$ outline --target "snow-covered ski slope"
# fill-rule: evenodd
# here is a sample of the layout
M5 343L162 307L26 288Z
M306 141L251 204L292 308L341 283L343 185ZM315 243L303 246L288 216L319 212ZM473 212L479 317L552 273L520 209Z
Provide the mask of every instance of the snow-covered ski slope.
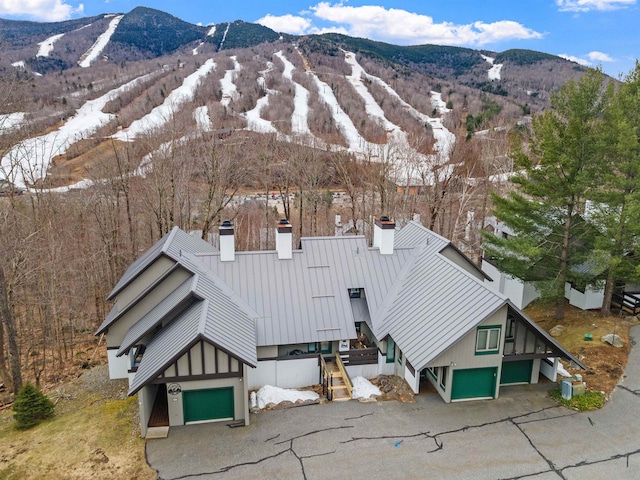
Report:
M60 128L44 135L27 139L14 146L0 161L0 176L10 179L13 183L22 188L46 176L47 169L55 156L64 154L71 145L83 139L90 137L96 130L105 125L116 116L102 112L105 105L136 85L158 74L154 72L136 78L121 86L110 91L96 99L88 101L77 110L75 115L65 122Z
M495 58L486 56L485 55L481 55L484 60L493 66L487 71L489 80L501 80L501 71L504 64L495 64Z
M106 31L99 36L94 44L83 55L79 62L79 66L85 68L89 67L93 61L95 61L104 50L124 15L120 15L112 18Z
M215 69L216 65L213 59L208 59L201 67L192 74L186 77L181 86L172 91L165 99L163 103L155 108L149 113L143 117L131 123L129 127L120 131L113 135L113 138L125 141L132 141L139 135L149 133L154 130L161 127L170 121L173 116L184 103L189 102L193 99L196 90L202 78Z

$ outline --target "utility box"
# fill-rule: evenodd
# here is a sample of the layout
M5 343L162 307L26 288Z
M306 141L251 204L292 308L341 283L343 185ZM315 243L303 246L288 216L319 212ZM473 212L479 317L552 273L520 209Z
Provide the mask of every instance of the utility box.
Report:
M562 398L566 400L571 400L573 391L572 388L572 381L570 380L563 380L561 386L561 388Z
M586 384L583 382L579 383L574 383L571 385L572 395L573 396L581 395L585 393L586 389Z

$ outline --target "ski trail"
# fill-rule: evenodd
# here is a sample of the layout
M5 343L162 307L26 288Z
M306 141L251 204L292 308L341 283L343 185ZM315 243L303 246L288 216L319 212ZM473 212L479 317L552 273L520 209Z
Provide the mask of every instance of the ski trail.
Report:
M308 125L309 106L308 108L309 91L304 87L293 80L293 73L295 67L284 55L281 50L274 54L283 62L284 66L283 76L293 84L294 88L294 109L291 121L291 126L293 134L306 135L312 135Z
M96 99L87 101L77 110L75 115L68 120L58 129L47 134L27 139L14 146L0 161L0 174L21 188L25 188L27 183L31 183L45 176L50 163L55 156L64 154L71 145L78 141L88 137L115 118L114 114L102 113L103 109L108 102L113 100L139 83L159 74L159 72L153 72L136 78L121 86L110 91Z
M432 129L435 142L434 149L441 154L441 163L448 161L450 150L455 141L455 135L444 127L442 122L442 118L433 118L420 112L400 97L400 96L392 87L379 77L372 75L362 69L361 71L366 78L382 87L388 94L398 101L407 112L422 123L429 124ZM432 105L440 114L447 114L450 110L446 108L446 104L442 101L440 93L430 91ZM354 56L351 61L357 63Z
M219 45L218 50L222 50L225 41L230 28L231 23L227 23L227 25L225 31L224 31L222 39ZM215 30L214 31L215 33Z
M64 34L58 34L51 36L39 43L38 42L39 48L38 52L35 57L47 57L53 52L54 48L54 43L64 36Z
M481 56L484 60L493 66L487 71L489 80L501 80L501 70L504 64L494 64L495 58L486 56L481 54Z
M256 82L265 95L258 99L254 108L241 115L247 119L247 129L260 133L278 133L272 122L261 117L261 111L268 106L270 96L279 94L280 92L273 90L267 88L265 76L273 70L273 62L267 62L267 69L260 71Z
M83 68L89 67L94 60L100 55L107 45L121 20L125 15L120 15L113 18L109 23L107 30L100 35L92 46L84 53L79 62L79 66Z
M207 106L201 106L194 109L193 116L196 122L197 128L200 130L208 132L212 130L212 125Z
M234 100L238 97L237 87L234 83L234 78L237 73L241 70L241 66L237 60L237 56L231 56L230 58L234 64L234 68L230 70L226 70L224 77L220 81L222 92L222 98L220 102L225 108Z
M151 112L139 119L132 122L129 127L118 132L111 137L123 141L132 141L139 135L148 133L164 125L169 122L174 112L178 110L180 106L192 100L196 90L202 78L203 78L217 67L213 59L208 59L202 66L193 73L185 78L181 86L175 89L167 96L162 104L154 108Z

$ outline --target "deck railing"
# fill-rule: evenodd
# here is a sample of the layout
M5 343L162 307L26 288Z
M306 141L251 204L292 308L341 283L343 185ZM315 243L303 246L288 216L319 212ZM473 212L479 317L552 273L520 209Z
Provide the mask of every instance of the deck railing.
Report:
M352 349L348 351L343 352L339 352L339 356L344 364L345 365L357 365L378 364L378 350L376 346L371 348L359 349Z
M352 398L353 396L353 385L350 376L346 370L340 355L336 355L336 363L349 393L349 397Z
M633 315L637 315L640 311L640 292L625 292L622 294L613 293L611 305L619 308L624 311L631 313Z

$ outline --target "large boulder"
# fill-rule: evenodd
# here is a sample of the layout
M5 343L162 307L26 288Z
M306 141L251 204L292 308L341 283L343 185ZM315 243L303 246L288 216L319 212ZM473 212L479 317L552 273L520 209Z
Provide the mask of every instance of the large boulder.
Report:
M615 347L621 347L625 344L624 343L621 338L617 335L613 334L608 334L601 337L601 340L604 342L614 346Z
M550 332L549 332L552 337L559 337L564 332L565 328L563 325L557 325L551 329Z

